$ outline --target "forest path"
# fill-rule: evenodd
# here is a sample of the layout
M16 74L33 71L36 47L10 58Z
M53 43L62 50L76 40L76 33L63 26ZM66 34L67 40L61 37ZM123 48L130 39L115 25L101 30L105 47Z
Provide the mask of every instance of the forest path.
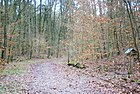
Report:
M63 59L52 59L54 60L50 60L46 61L43 63L33 66L31 72L32 75L32 79L29 85L29 87L28 94L121 94L120 89L116 88L112 85L108 83L102 81L92 75L89 75L88 68L86 69L79 69L69 66L67 66L64 62L66 61Z
M66 58L58 58L56 59L34 59L21 62L14 62L8 65L3 72L0 72L0 94L140 94L140 86L134 82L126 81L122 79L122 81L119 77L115 78L113 72L107 74L97 70L97 66L94 65L97 63L89 62L85 63L86 67L86 69L79 69L75 67L69 66L68 66L66 62Z

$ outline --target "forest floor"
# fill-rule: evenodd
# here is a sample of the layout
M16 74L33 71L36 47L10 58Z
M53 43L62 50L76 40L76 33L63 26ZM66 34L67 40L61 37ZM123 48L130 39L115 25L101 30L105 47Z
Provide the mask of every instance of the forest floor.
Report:
M120 76L111 72L106 72L102 73L101 71L97 70L96 69L92 63L85 63L86 67L86 69L80 69L70 66L67 65L66 60L65 58L57 59L49 59L51 60L45 59L35 59L18 63L12 63L7 66L2 72L1 70L0 79L0 94L140 94L140 84L136 83L134 79L133 81L130 79L122 78L122 76L118 77Z

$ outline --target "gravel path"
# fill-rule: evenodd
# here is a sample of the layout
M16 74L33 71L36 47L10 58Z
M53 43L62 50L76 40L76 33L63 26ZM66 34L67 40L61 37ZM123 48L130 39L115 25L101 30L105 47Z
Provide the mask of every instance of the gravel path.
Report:
M61 62L61 60L58 61L57 59L55 60L47 61L44 63L38 64L40 65L33 66L33 68L31 72L32 75L32 79L29 85L29 90L28 94L122 94L120 89L115 88L114 86L108 83L103 82L97 78L93 76L89 75L86 75L86 71L88 71L88 69L82 69L84 70L74 68L74 67L67 66L66 64L61 64L57 62Z
M17 74L11 75L0 75L0 94L140 94L140 86L136 85L136 83L132 83L130 82L128 83L124 81L120 81L120 80L114 78L111 74L107 76L108 75L103 76L98 72L100 71L96 71L94 66L93 63L88 63L86 64L87 68L85 69L80 69L70 66L69 66L65 63L66 61L63 57L62 59L58 58L60 59L54 59L50 60L44 59L43 60L39 59L31 60L36 62L35 64L31 64L29 63L29 67L28 67L26 72L20 75L15 75ZM26 61L27 64L29 61ZM27 65L26 64L22 63L25 65Z

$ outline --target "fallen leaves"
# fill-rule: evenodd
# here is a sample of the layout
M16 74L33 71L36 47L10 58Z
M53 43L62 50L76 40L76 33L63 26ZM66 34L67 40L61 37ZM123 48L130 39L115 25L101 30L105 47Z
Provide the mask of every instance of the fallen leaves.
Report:
M67 66L67 64L65 63L58 63L61 62L65 62L65 60L56 59L48 60L41 60L37 59L39 60L35 60L40 63L34 63L28 64L32 66L30 67L26 68L31 70L29 72L27 71L24 75L8 76L0 80L0 84L5 86L0 88L5 88L5 87L6 85L7 90L5 93L6 93L10 92L11 94L15 91L7 91L9 90L16 90L17 94L19 93L23 94L34 94L38 93L51 94L63 94L61 93L68 94L68 93L75 94L102 94L100 93L109 94L118 94L119 91L119 94L130 93L130 92L136 94L140 92L140 86L135 82L138 82L139 79L129 79L123 78L125 79L119 79L119 76L114 76L118 74L113 74L110 72L102 72L102 69L100 72L96 71L96 66L94 66L94 63L86 63L84 64L88 67L87 68L83 70L72 67ZM10 87L7 86L11 83ZM12 65L14 66L12 67L18 67L16 66ZM13 86L15 87L11 87L11 85Z

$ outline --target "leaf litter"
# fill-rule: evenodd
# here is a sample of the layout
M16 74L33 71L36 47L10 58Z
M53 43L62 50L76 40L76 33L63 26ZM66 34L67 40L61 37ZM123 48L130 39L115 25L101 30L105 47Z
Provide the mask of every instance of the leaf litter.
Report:
M97 66L96 65L95 67L93 63L86 63L84 64L88 67L85 69L80 69L70 66L63 62L66 62L66 59L62 58L63 59L58 58L60 59L45 60L47 59L41 60L37 60L38 63L34 63L29 65L28 70L27 72L21 75L9 75L3 76L5 75L0 75L0 94L140 94L140 85L136 84L136 82L140 79L134 80L136 79L132 80L133 79L119 77L119 75L115 74L112 72L104 72L97 70Z

